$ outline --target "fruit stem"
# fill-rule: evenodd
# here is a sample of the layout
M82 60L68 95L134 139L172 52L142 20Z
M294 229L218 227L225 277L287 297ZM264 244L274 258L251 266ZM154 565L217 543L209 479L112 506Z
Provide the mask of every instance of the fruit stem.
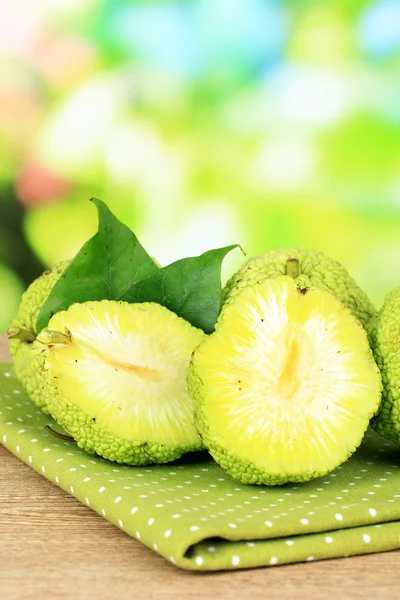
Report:
M28 330L17 327L12 327L8 329L7 334L9 339L19 339L19 340L24 342L31 343L35 341L36 337L36 335L32 332Z
M58 438L70 441L73 441L74 439L73 437L56 431L52 429L50 425L46 425L45 428L48 431L53 435Z
M299 262L300 261L296 258L288 258L286 262L286 274L294 279L298 277L300 273Z
M66 344L71 342L72 338L71 334L67 329L65 334L61 332L49 329L45 329L40 332L37 338L39 342L45 345L60 344Z

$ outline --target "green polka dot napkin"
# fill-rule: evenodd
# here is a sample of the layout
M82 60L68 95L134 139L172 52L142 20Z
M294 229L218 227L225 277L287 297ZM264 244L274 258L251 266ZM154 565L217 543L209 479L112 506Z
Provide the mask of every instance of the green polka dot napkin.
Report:
M10 364L0 364L0 441L14 454L37 471L120 528L179 567L196 570L212 570L248 568L391 550L400 547L400 451L391 444L369 431L362 446L350 460L328 476L307 483L269 488L237 484L204 453L187 456L177 462L164 466L134 467L122 466L88 454L78 448L75 443L55 438L44 426L54 423L51 418L36 410L13 375Z

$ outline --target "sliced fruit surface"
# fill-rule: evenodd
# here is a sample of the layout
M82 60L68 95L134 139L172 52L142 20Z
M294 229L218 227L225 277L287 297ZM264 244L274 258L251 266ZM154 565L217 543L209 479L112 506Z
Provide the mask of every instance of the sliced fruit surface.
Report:
M214 333L201 344L194 353L188 377L190 390L195 400L196 421L202 437L214 458L237 479L250 483L280 484L289 481L304 481L325 474L347 459L359 445L370 420L379 407L381 384L380 375L368 344L366 333L356 318L331 293L321 290L301 291L290 277L280 277L247 287L224 307Z
M47 374L47 405L52 416L84 447L104 455L102 438L116 437L115 450L120 446L147 444L151 447L159 445L172 448L173 458L188 450L201 448L202 444L194 424L192 401L187 389L186 374L192 351L206 335L164 307L154 303L133 304L104 300L73 305L66 311L59 312L51 318L48 328L40 332L36 344L43 344ZM101 440L97 444L96 436Z

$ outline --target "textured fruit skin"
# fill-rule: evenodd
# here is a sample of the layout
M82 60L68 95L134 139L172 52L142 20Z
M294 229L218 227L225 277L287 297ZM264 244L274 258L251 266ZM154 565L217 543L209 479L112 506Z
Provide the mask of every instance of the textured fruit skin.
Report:
M63 261L53 268L46 271L29 286L22 296L17 314L10 324L10 327L17 327L35 333L35 329L36 321L42 306L49 295L51 290L69 263L69 261ZM40 369L40 353L35 349L33 344L15 338L10 340L10 352L13 358L15 373L17 378L22 384L26 390L31 401L46 414L48 413L41 389L37 374ZM32 362L37 363L35 369L32 369Z
M69 434L74 438L79 447L92 454L97 454L108 460L124 464L137 466L172 462L186 453L205 449L199 436L197 443L189 443L185 445L171 446L150 441L144 442L127 440L110 433L96 421L94 417L77 406L59 389L58 378L53 374L49 357L52 348L42 344L39 337L33 344L34 350L40 353L41 367L39 376L42 401L46 403L47 410L57 423ZM103 301L83 303L79 306L102 304L126 305L128 303L104 300ZM183 322L191 329L191 325L164 307L159 306L160 310L169 313L171 318ZM144 308L151 303L144 303L139 306ZM52 318L48 324L51 330ZM73 309L77 305L72 305L69 310ZM55 316L60 317L61 313Z
M354 453L361 443L370 420L376 412L380 399L380 392L376 397L375 408L365 418L365 427L359 431L359 435L352 445L333 462L326 469L312 472L306 472L302 474L285 471L280 474L272 474L267 472L255 463L237 456L234 451L223 447L211 433L209 423L204 410L204 383L199 365L201 353L207 354L207 347L214 336L218 336L220 330L224 330L226 311L234 303L240 301L241 294L237 291L230 298L229 303L224 306L215 327L215 331L202 342L193 352L187 375L189 391L193 399L194 412L196 426L207 449L218 464L230 474L232 478L245 484L266 485L280 485L290 482L305 482L332 472L338 466L344 462ZM367 340L365 346L366 351L364 359L376 368L376 372L379 379L379 390L381 390L381 384L378 371L374 361L372 352L368 346L366 333L358 322L358 326ZM400 287L399 290L398 316L400 320ZM234 338L236 332L232 332L231 337ZM399 329L399 345L400 343L400 326Z
M383 306L377 315L369 324L368 331L372 350L381 373L383 385L382 401L378 412L371 422L372 428L382 436L400 445L400 287L397 287L386 296Z
M174 447L147 442L147 443L129 441L110 434L102 427L95 422L92 417L70 403L59 393L49 372L47 372L47 381L43 388L43 397L49 400L49 411L51 415L63 429L73 437L79 447L92 454L97 454L108 460L124 464L139 466L143 465L167 463L176 460L186 453L203 449L203 444Z
M251 258L228 280L223 291L224 302L230 301L239 291L249 285L286 274L286 261L290 258L297 258L299 262L300 274L295 280L301 290L310 288L327 290L334 294L352 313L362 324L366 328L371 318L376 314L376 310L365 293L357 285L345 269L339 262L327 257L322 253L307 249L293 248L282 248L284 249L272 250L259 256Z

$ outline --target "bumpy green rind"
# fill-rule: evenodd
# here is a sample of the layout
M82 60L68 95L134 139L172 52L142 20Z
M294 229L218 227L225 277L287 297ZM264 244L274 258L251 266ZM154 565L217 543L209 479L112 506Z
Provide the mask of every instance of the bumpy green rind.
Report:
M10 327L17 327L35 333L36 320L43 304L49 295L51 290L69 263L69 261L65 261L60 263L53 268L46 271L29 286L22 296L16 317L11 322ZM38 363L32 369L32 365L37 362L38 356L38 351L33 349L33 344L15 338L10 340L10 352L13 358L15 373L17 378L25 388L31 401L47 415L48 411L42 395L38 373L40 369Z
M372 428L382 436L400 445L400 286L388 294L380 311L370 323L368 329L371 347L381 373L383 385L382 401L378 412L371 422Z
M97 424L94 418L67 401L58 390L56 383L51 381L51 375L48 371L46 384L42 389L44 397L48 399L48 405L50 414L63 429L73 437L79 447L92 454L98 454L104 458L118 463L138 466L142 465L168 463L180 458L185 453L204 449L203 444L190 445L175 447L149 442L133 442L107 433L106 429Z
M264 485L281 485L287 483L305 482L326 475L342 464L355 452L362 442L370 420L377 413L371 412L365 419L365 429L360 429L359 436L350 449L348 449L326 468L320 472L314 471L308 471L303 474L284 472L279 475L267 473L265 469L259 468L255 462L246 461L239 457L232 451L223 448L210 433L207 417L204 411L203 382L198 375L197 359L200 351L201 353L214 335L218 335L219 330L224 327L224 307L215 326L215 331L204 339L194 351L187 373L188 389L193 401L194 415L196 427L207 449L214 459L232 478L245 484ZM235 302L239 289L230 297L229 304ZM373 361L373 354L371 350L370 356Z
M271 278L286 275L286 262L290 257L299 259L300 274L295 280L300 288L312 288L330 291L342 302L362 324L366 329L371 318L376 314L376 310L365 293L355 282L346 270L339 262L327 257L322 253L307 249L293 248L282 248L284 249L272 250L259 256L249 259L238 272L231 277L226 284L223 291L223 302L229 301L242 289L248 286Z

